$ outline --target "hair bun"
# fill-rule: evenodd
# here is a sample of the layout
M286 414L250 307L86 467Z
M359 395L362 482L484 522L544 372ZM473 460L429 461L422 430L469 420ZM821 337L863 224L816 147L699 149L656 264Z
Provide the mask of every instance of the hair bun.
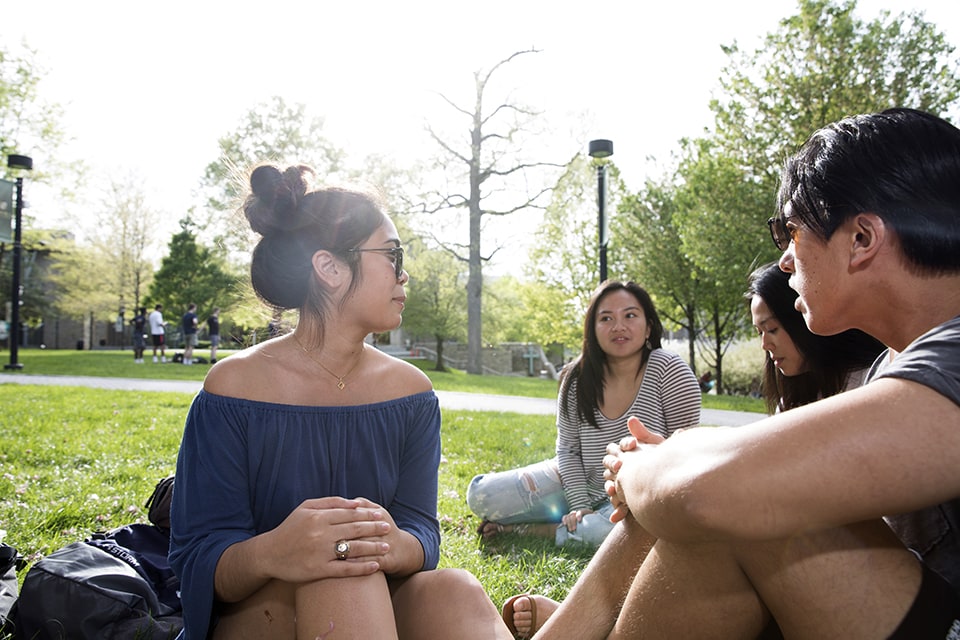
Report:
M275 201L277 189L283 178L282 174L277 167L270 165L264 165L256 167L250 177L250 184L253 195L257 197L264 205L271 207Z
M313 169L304 165L297 165L289 167L282 172L275 165L261 165L254 169L250 177L251 194L246 203L244 210L252 229L262 235L277 231L288 231L297 228L297 208L308 187L307 175L313 175Z

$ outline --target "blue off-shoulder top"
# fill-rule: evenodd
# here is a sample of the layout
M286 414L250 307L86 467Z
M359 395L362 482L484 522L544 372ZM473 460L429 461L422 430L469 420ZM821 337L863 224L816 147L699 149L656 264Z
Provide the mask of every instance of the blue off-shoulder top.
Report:
M221 396L201 391L191 404L178 457L171 513L170 561L181 582L185 640L206 639L214 617L214 575L221 553L233 544L275 528L304 500L329 496L364 497L385 507L399 527L415 536L424 549L424 570L436 568L439 558L439 526L437 518L438 467L440 459L440 409L433 390L387 401L356 406L326 407L277 404Z

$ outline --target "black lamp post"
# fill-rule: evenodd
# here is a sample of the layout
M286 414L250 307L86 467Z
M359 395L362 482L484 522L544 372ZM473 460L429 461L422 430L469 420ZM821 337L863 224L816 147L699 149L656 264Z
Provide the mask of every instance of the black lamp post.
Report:
M607 225L605 214L606 185L605 174L606 163L597 163L598 191L598 216L599 238L599 275L601 284L607 279L607 246L608 242ZM603 159L613 155L613 141L602 139L589 141L588 153L592 158Z
M11 313L11 326L8 333L10 337L10 362L3 367L7 369L20 369L24 366L18 362L19 332L19 310L20 304L22 239L23 177L19 175L16 179L15 226L16 224L13 247L13 269L11 299L12 306ZM33 170L33 159L27 156L10 154L8 158L8 167L14 169Z

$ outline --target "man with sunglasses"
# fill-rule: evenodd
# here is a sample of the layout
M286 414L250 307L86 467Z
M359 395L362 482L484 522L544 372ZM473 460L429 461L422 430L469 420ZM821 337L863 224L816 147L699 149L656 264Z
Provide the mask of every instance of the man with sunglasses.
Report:
M785 166L776 215L768 224L774 241L784 253L779 263L799 295L797 304L812 332L827 335L858 327L888 345L863 387L742 427L689 429L662 443L634 424L634 436L608 448L606 477L619 524L565 600L535 637L642 637L960 638L960 239L960 130L941 119L915 110L899 109L847 118L817 131ZM648 554L642 541L655 540Z

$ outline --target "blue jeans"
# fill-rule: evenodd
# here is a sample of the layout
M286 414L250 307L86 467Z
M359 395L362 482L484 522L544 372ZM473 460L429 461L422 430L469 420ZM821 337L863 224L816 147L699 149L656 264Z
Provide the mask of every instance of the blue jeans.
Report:
M474 477L467 489L467 503L470 509L482 519L502 524L547 523L561 523L562 517L570 511L565 496L556 460L550 459L520 468L507 471L480 475ZM570 532L562 523L557 527L556 544L561 547L569 542L599 546L614 526L608 519L614 508L607 502L599 507L597 511L586 515L577 526L576 531Z

